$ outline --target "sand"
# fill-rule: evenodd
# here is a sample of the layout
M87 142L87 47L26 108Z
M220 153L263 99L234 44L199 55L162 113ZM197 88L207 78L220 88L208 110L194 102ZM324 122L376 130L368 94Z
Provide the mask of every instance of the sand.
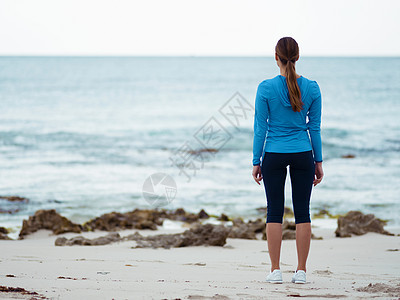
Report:
M284 284L266 284L265 279L270 267L266 241L260 240L228 239L225 247L205 246L164 249L132 249L135 241L127 241L104 246L72 246L58 247L54 246L55 239L61 235L69 238L78 235L73 233L54 236L48 231L40 231L29 236L25 240L0 241L0 286L21 287L29 291L37 291L36 300L41 295L49 299L285 299L296 297L315 299L335 298L362 299L375 297L379 299L398 299L400 295L400 237L382 235L374 233L348 238L335 238L333 229L314 228L313 233L317 236L322 236L324 240L312 240L307 269L307 283L302 285L289 282L296 265L296 249L294 240L284 240L282 244L281 265ZM142 235L180 232L186 229L161 229L156 231L142 230L126 230L118 232L123 236L139 231ZM32 295L0 292L0 299L31 299ZM105 232L89 232L81 235L91 238L107 234ZM391 232L400 233L400 229Z

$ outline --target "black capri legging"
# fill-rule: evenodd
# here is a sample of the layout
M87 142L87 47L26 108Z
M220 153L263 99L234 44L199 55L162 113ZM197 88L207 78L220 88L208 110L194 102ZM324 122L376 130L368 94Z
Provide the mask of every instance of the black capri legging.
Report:
M311 222L309 208L311 194L315 172L315 164L311 149L310 151L294 153L281 153L265 152L264 158L262 162L261 169L267 200L267 216L266 223L270 222L277 223L282 223L284 211L284 196L285 182L287 174L287 167L289 164L289 168L292 190L292 198L294 215L296 224L301 223Z

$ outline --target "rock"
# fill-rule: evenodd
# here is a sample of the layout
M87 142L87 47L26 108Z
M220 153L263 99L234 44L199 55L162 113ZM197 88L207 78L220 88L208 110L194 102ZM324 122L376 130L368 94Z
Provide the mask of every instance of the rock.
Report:
M348 159L351 158L355 158L355 155L353 154L346 154L348 155L343 155L340 157Z
M183 233L171 234L163 234L152 236L147 236L145 237L138 235L137 236L131 235L127 237L130 240L136 240L136 246L132 248L163 248L168 249L172 247L183 247L187 246L194 245L193 240L184 236L189 232L190 228Z
M117 233L109 233L108 235L92 239L88 239L82 236L79 236L68 239L64 237L60 237L55 240L55 245L58 246L69 246L76 245L93 246L104 245L120 241L122 239L120 235Z
M286 220L285 218L282 225L282 230L294 230L294 231L296 230L296 226L295 222Z
M145 238L145 237L140 234L140 233L136 231L134 234L131 234L123 238L126 240L139 240Z
M366 214L366 215L359 211L350 211L344 216L340 216L338 219L338 226L335 232L336 237L351 237L352 234L358 235L362 235L368 232L374 232L389 235L394 235L383 229L385 222L377 218L372 214Z
M245 224L241 218L237 218L233 220L233 226L229 227L230 228L230 232L228 236L230 238L254 239L257 239L256 234L257 233L263 233L265 230L265 222L263 219L259 218L255 220L250 220L246 223Z
M247 224L240 224L237 226L232 226L232 227L229 233L228 238L232 238L249 239L257 239L256 236L255 232L251 230Z
M282 225L282 238L283 240L296 239L296 226L295 222L289 221L288 222L285 218Z
M4 227L0 227L0 240L11 240L11 238L9 238L7 234L8 234L8 230Z
M104 214L83 224L83 230L86 231L102 230L107 231L115 231L123 229L147 229L156 230L158 225L162 225L163 221L160 217L163 213L157 210L144 210L136 209L133 211L125 213L113 212Z
M66 245L66 244L68 240L68 239L64 237L60 237L55 240L55 245L58 246L62 246Z
M233 226L239 226L240 224L244 224L244 222L242 218L238 217L236 218L235 218L232 220Z
M140 233L136 232L123 238L120 237L118 233L111 233L105 236L90 240L81 236L74 237L69 240L63 237L56 239L55 244L56 246L77 245L103 245L124 240L135 240L137 245L133 248L164 248L194 246L206 245L213 246L224 246L229 232L229 229L222 225L204 224L199 224L181 233L173 234L166 234L143 236Z
M259 233L264 231L266 229L266 225L265 220L261 219L262 218L257 218L257 219L253 221L254 220L249 220L247 224L255 233Z
M11 239L10 236L9 238L7 234L0 232L0 240L11 240Z
M22 228L19 234L20 239L29 234L37 231L41 229L45 229L52 230L54 234L59 234L63 233L70 232L80 233L82 229L81 225L73 223L71 221L57 213L54 209L49 210L39 210L35 212L34 216L30 216L28 220L23 220Z
M282 240L292 240L296 239L296 226L295 222L284 219L282 226ZM316 239L320 240L323 238L321 237L316 237L312 232L311 237L311 239Z
M193 223L198 221L199 219L199 214L187 213L183 208L179 208L172 212L166 212L165 217L166 218L173 220L185 222L189 223Z
M282 240L296 239L296 231L294 230L289 229L285 229L283 230L282 231Z
M9 233L7 229L5 227L1 227L0 225L0 233L8 234Z
M217 220L224 221L229 221L229 217L223 213L221 213L221 216L217 218Z
M101 237L96 238L91 241L91 244L94 245L104 245L119 241L121 240L121 235L120 237L119 233L109 233L108 235Z
M198 217L201 219L208 219L209 217L209 216L205 211L204 209L200 209L202 210L198 213Z
M16 196L0 196L0 199L2 199L13 202L23 202L25 203L29 202L29 199L27 198Z
M192 229L187 230L183 233L184 239L180 244L179 242L179 248L183 245L192 245L196 246L200 245L221 246L225 245L227 237L229 233L229 229L222 225L205 224L195 225Z
M84 231L92 231L96 230L111 231L116 231L124 229L144 229L157 230L157 226L161 226L164 219L167 219L184 222L190 224L198 223L200 219L208 219L209 216L204 209L200 210L197 214L186 212L182 207L172 211L156 208L158 209L136 209L130 212L123 213L115 212L107 213L86 222L82 226Z

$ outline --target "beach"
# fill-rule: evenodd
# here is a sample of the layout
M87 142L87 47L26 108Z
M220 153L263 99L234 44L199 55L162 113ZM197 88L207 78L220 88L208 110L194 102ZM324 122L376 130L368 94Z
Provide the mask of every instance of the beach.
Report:
M0 235L14 240L0 240L0 299L286 299L291 297L364 299L368 298L399 299L400 259L400 237L371 232L357 236L338 238L335 234L338 218L351 210L373 215L387 222L386 231L400 234L399 185L400 149L398 113L400 93L400 73L387 71L400 69L400 59L380 57L302 57L297 64L298 73L319 83L323 97L322 138L325 176L323 182L313 189L310 207L315 238L311 242L306 285L296 285L290 282L296 264L295 231L287 229L282 245L281 265L284 283L280 285L267 284L265 280L270 268L267 244L260 229L264 225L262 220L249 225L238 222L235 230L236 238L216 236L216 245L195 245L198 237L192 233L178 241L181 247L161 248L137 248L139 233L143 236L184 232L198 217L202 208L212 217L201 221L216 221L216 216L228 215L231 221L239 217L252 220L265 218L266 197L264 187L256 184L251 175L254 105L257 86L261 81L278 75L274 57L52 57L4 57L0 58L0 183ZM114 211L124 214L135 209L152 209L156 207L151 196L157 196L167 194L164 205L171 210L182 208L197 213L169 215L162 224L158 216L140 212L122 220L133 228L114 228L121 215L116 214L94 221L84 228L80 224ZM58 246L77 236L88 238L104 236L112 232L112 244L92 246ZM70 222L54 213L45 215L53 231L43 230L44 226L35 222L25 227L23 222L40 210L55 210ZM170 184L148 185L156 174L169 175ZM288 175L285 190L285 206L292 207L290 181ZM217 139L203 139L211 126L224 134ZM240 117L233 123L231 109ZM92 243L84 238L76 238L75 242ZM175 243L174 237L162 241ZM201 242L207 241L207 235L202 235ZM17 239L23 229L23 239Z
M400 55L399 18L400 1L288 1L282 6L282 2L182 1L18 1L0 0L0 232L0 299L50 300L213 299L379 299L400 300ZM281 274L270 269L277 266L276 247L283 229L280 263L284 283L279 283ZM297 268L303 269L310 239L305 282ZM315 173L312 190L306 177Z
M75 233L65 233L57 236L46 230L41 230L29 235L22 240L8 240L0 241L1 256L0 261L0 286L19 287L38 295L24 295L20 293L0 293L0 299L287 299L293 297L299 297L317 299L334 298L361 299L371 298L384 299L397 299L400 295L400 237L384 235L371 232L363 235L346 238L335 237L334 230L313 226L313 233L323 239L312 239L307 268L307 283L302 285L289 282L296 265L296 255L295 240L282 240L281 269L283 273L284 284L271 284L264 281L270 267L266 240L261 240L260 233L257 240L227 238L224 246L194 246L168 249L134 248L136 241L123 241L101 246L55 246L55 240L60 237L70 238L79 235ZM157 230L122 230L117 232L122 236L126 236L137 231L144 236L164 233L177 233L187 229L178 222L168 221L176 227L174 229L161 227ZM101 231L79 233L86 238L104 236L107 232ZM400 230L391 231L395 234L399 234Z

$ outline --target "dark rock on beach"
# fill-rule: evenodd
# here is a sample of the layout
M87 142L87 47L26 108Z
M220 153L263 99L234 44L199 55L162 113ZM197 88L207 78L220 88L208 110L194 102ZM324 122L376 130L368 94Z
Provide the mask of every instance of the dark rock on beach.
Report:
M52 230L54 234L58 234L68 232L75 232L100 230L105 231L115 231L127 229L142 229L157 230L157 226L161 226L164 219L168 219L185 222L191 224L198 223L203 219L207 219L210 217L204 209L200 210L199 213L188 213L183 208L179 208L172 211L161 209L136 209L130 212L122 213L116 212L106 213L87 222L82 225L73 223L66 218L60 215L54 210L39 210L35 212L34 216L30 216L28 220L24 220L22 228L19 235L20 239L29 234L35 232L40 229L47 229Z
M237 218L232 219L233 226L239 226L240 224L244 224L244 222L243 218L239 217L235 217Z
M295 222L292 221L288 221L285 219L282 225L282 239L285 240L296 239L296 226ZM316 237L312 232L311 234L311 239L317 239L319 240L323 238L321 237Z
M50 230L55 234L59 234L69 232L81 233L82 226L74 223L59 214L53 209L50 210L39 210L35 212L34 216L30 216L28 220L23 220L22 228L19 234L19 238L21 239L25 236L41 229L45 229Z
M267 240L266 231L266 226L265 219L261 219L259 218L254 221L249 221L246 225L241 218L236 218L232 221L233 223L229 237L232 238L256 239L256 233L262 233L262 240ZM282 225L282 239L285 240L292 239L296 239L296 226L295 222L289 221L284 218ZM293 217L293 210L289 207L285 207L284 216ZM260 212L266 211L266 207L261 207L256 209ZM320 237L316 237L313 233L311 239L323 239Z
M203 209L198 213L188 213L182 208L175 209L177 210L170 211L163 209L136 209L130 212L122 213L116 212L106 213L83 224L83 230L88 231L100 230L109 231L115 231L123 229L145 229L156 230L158 226L162 225L164 219L168 219L190 223L194 223L199 221L199 219L206 219L210 217Z
M204 208L203 210L202 208L198 214L199 219L208 219L209 217L209 215L205 212Z
M11 239L10 236L9 238L7 234L0 232L0 240L11 240Z
M236 218L232 220L233 226L227 227L230 228L230 232L228 236L230 238L253 239L257 239L257 234L262 232L262 240L267 240L266 231L266 226L265 219L259 218L255 220L249 220L246 224L242 218ZM292 239L296 239L296 226L295 222L289 221L285 218L282 224L282 239L285 240ZM322 239L321 237L316 237L313 233L311 239Z
M116 232L100 237L93 239L89 239L82 236L77 236L70 239L63 237L56 238L55 246L69 246L76 245L91 246L104 245L116 242L130 240L135 240L137 245L133 248L163 248L180 247L205 245L216 246L225 246L227 237L228 238L257 239L256 233L262 233L264 241L266 238L265 222L261 219L254 220L250 220L246 223L240 218L236 218L233 226L216 225L208 223L206 224L197 223L193 224L191 228L182 233L170 234L164 234L143 236L138 232L122 237ZM295 223L284 220L283 227L283 239L296 239ZM313 234L312 238L316 238Z
M105 236L93 239L92 240L79 236L68 239L61 237L55 240L55 246L62 246L83 245L88 246L109 244L115 242L126 240L136 241L136 246L132 248L164 248L194 246L206 245L213 246L221 246L225 245L229 230L229 229L222 225L204 224L197 224L182 233L153 235L149 236L143 236L137 232L122 238L118 233L111 233Z
M126 229L137 229L141 230L146 229L153 230L157 230L158 226L162 226L164 220L168 219L185 222L193 228L201 226L201 220L211 218L202 208L197 214L187 212L182 208L169 211L164 209L136 209L130 212L122 213L116 212L106 213L87 222L82 225L74 223L59 214L54 210L38 210L34 215L23 221L23 225L19 235L20 239L29 234L35 232L40 229L45 229L52 230L54 234L59 234L69 232L81 233L83 231L93 231L98 230L115 232ZM257 234L261 234L263 240L266 240L266 227L264 218L259 218L245 222L240 216L232 219L222 213L218 220L232 220L232 226L225 227L228 233L228 238L257 239ZM288 222L285 218L282 229L282 239L295 239L295 226L294 222ZM68 243L74 243L89 244L94 243L95 245L103 243L103 240L91 242L83 237L80 237ZM67 243L62 237L57 243ZM2 239L7 237L3 234Z
M288 221L285 219L282 225L282 238L283 240L296 239L296 227L295 222Z
M214 246L224 246L229 233L229 229L222 225L204 224L197 224L182 233L172 234L165 234L142 237L137 233L127 236L127 240L134 240L138 243L135 248L161 248L159 247L166 248L176 247L197 246L203 245Z
M8 234L8 230L4 227L1 227L0 225L0 233Z
M110 244L111 243L120 241L122 239L120 235L118 233L114 232L115 233L110 233L104 236L92 239L89 239L82 236L79 236L68 239L64 237L60 237L55 240L55 245L58 246L68 246L77 245L94 246Z
M368 232L374 232L383 234L388 235L395 235L390 233L383 228L386 222L377 218L372 214L364 214L359 211L350 211L344 216L340 216L338 219L338 226L335 232L336 237L351 237L352 234L358 235L362 235Z
M218 220L226 222L227 221L229 221L229 217L223 213L221 213L220 217L217 218Z
M231 238L253 239L257 239L256 234L257 233L263 233L265 230L265 221L259 218L255 220L250 220L246 223L240 218L236 218L232 221L233 225L234 226L227 227L231 229L230 230L228 237Z
M164 218L170 219L171 220L180 221L188 223L192 223L197 222L201 219L205 219L209 218L209 215L202 209L199 213L195 214L196 213L190 213L186 212L183 208L179 208L173 211L163 211L164 214L161 216Z
M251 230L247 224L242 224L238 226L232 226L232 228L230 230L228 237L231 238L250 239L257 239L255 234L253 230Z
M144 210L136 209L133 211L125 213L113 212L104 214L89 221L83 224L83 230L86 231L102 230L107 231L115 231L123 229L147 229L156 230L158 225L162 225L163 221L160 217L160 212L156 210Z
M0 227L0 240L9 240L12 238L9 238L7 234L8 234L8 230L4 227Z

